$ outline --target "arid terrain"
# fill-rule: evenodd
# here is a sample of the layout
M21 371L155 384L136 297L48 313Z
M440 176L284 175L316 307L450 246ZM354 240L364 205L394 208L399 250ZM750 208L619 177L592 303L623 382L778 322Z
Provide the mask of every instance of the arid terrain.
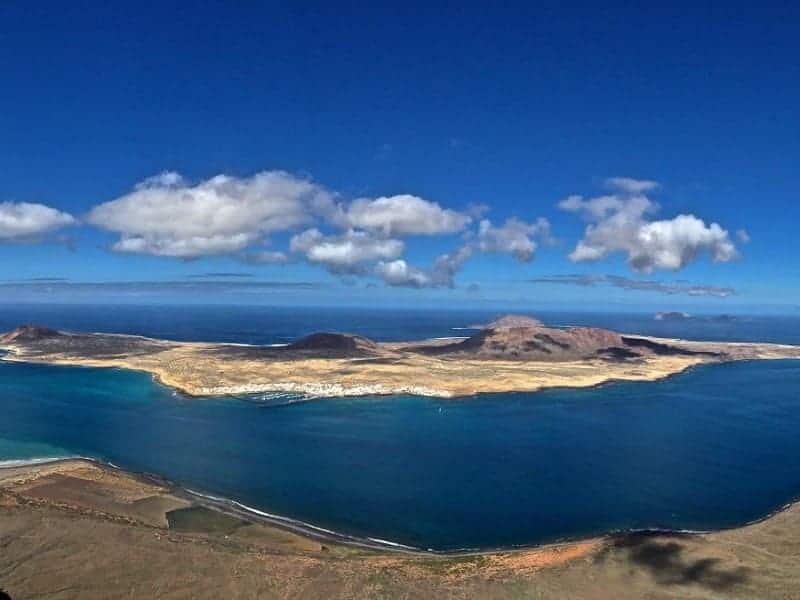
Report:
M158 479L136 475L86 460L67 460L48 463L0 467L0 587L14 598L432 598L800 598L800 506L793 506L755 525L709 534L629 534L512 551L444 555L367 546L239 511L235 506L200 498ZM594 328L553 329L515 316L490 324L471 337L410 343L377 343L356 335L317 333L282 348L223 344L179 343L132 336L61 332L34 326L20 327L0 339L12 360L127 368L150 372L167 384L196 395L264 390L289 390L322 395L407 392L445 396L596 384L615 379L656 379L701 363L762 358L800 357L797 346L692 342L631 336Z
M760 523L733 530L701 535L625 535L509 552L451 555L447 556L368 549L310 537L235 514L228 514L203 504L164 483L78 459L45 464L0 468L0 587L15 600L39 598L465 598L800 598L800 506L793 506Z
M378 343L358 335L318 332L284 347L178 342L111 334L62 332L36 326L22 326L0 337L0 348L9 351L6 360L134 369L151 373L163 383L195 396L263 392L297 392L315 396L331 396L404 393L444 397L455 397L487 392L533 391L551 387L585 387L615 380L656 380L701 363L751 359L800 357L800 347L775 344L696 342L625 335L603 329L586 327L552 328L526 317L508 316L488 325L470 337L416 342Z

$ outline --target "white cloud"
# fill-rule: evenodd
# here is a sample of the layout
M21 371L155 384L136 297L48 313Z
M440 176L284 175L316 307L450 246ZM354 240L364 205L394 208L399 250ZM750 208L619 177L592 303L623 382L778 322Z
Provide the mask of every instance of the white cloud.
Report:
M743 229L738 229L736 232L736 236L739 242L746 244L750 242L751 240L749 233Z
M508 253L521 262L528 262L533 258L537 245L534 236L550 241L550 224L545 218L539 218L536 222L527 223L516 218L509 218L501 227L496 227L488 220L484 219L479 224L477 239L478 248L485 253Z
M350 230L341 235L335 236L325 235L315 227L292 237L290 244L291 251L302 254L309 262L322 265L334 273L357 273L363 270L363 264L383 260L392 260L398 258L404 251L404 244L401 240L380 238L374 236L366 232Z
M230 255L254 264L281 264L300 259L323 267L334 273L380 276L387 284L420 287L452 286L454 278L467 260L476 253L507 253L522 261L531 261L540 240L549 240L549 224L544 218L529 224L514 217L497 226L481 216L489 209L484 205L472 205L462 211L446 208L435 202L408 194L344 201L334 193L317 184L281 171L267 171L243 178L221 175L196 183L190 183L177 173L166 171L142 181L130 193L95 207L87 217L89 223L120 235L111 247L114 251L190 259L212 255ZM413 236L445 236L463 233L464 244L459 250L437 257L428 268L417 268L404 261L405 238ZM281 232L293 234L288 249L261 250L272 235ZM478 227L467 229L481 218Z
M625 193L638 194L658 189L659 185L656 181L636 179L625 177L613 177L606 180L606 185L611 188Z
M383 279L388 285L400 287L453 287L455 275L460 271L464 264L473 255L473 248L469 245L465 245L454 252L438 256L430 269L422 269L411 266L404 260L400 259L389 262L380 262L376 265L375 273Z
M701 252L707 252L715 262L727 262L737 257L737 251L727 231L715 222L708 225L696 216L683 214L668 220L649 221L647 216L658 211L660 207L643 193L658 187L655 182L615 178L607 183L620 191L615 194L586 199L580 196L571 196L559 203L561 210L582 214L589 223L582 238L569 257L575 262L600 260L617 251L626 252L628 264L636 271L651 272L656 269L679 270L695 260Z
M45 234L65 226L71 225L76 223L75 219L69 214L41 204L23 202L19 203L9 202L1 202L0 207L0 240L5 241L21 240L38 236Z
M178 174L168 172L148 179L136 186L131 193L95 207L86 218L90 224L121 234L121 239L112 247L117 251L190 258L206 255L227 254L240 251L267 234L297 227L310 222L314 215L332 202L332 195L316 184L280 171L270 171L243 178L220 175L190 186Z
M357 199L344 209L338 219L346 226L367 230L388 237L400 235L440 235L460 232L471 220L471 216L449 209L442 208L439 204L412 195L405 194L388 197L381 197L374 199Z
M179 187L185 185L186 181L179 173L172 171L165 171L157 175L147 178L135 186L135 189L142 189L164 187Z
M506 219L502 226L495 226L487 219L480 221L477 234L469 238L467 243L454 252L437 256L430 268L423 269L409 265L403 258L388 262L382 261L376 265L375 273L389 285L421 288L426 287L453 287L455 277L465 264L476 252L509 254L522 262L528 262L533 258L537 245L534 236L550 242L550 223L545 219L541 218L530 224L515 218Z
M454 252L441 255L435 259L431 271L432 284L435 286L442 286L453 287L455 275L460 271L468 259L472 257L474 250L470 245L465 245Z
M192 258L207 255L229 254L240 250L255 240L255 236L243 233L242 234L174 237L146 236L126 236L112 245L114 251L126 253L150 254L161 256Z
M120 238L112 247L115 251L187 258L211 255L239 253L271 233L291 230L323 222L349 233L337 239L331 237L320 241L320 247L305 252L309 261L352 268L354 264L345 255L358 256L395 257L403 242L392 238L409 235L440 235L460 232L471 220L470 216L412 195L357 199L349 203L336 202L335 194L312 182L281 171L267 171L245 178L220 175L196 184L190 184L177 173L167 171L142 181L128 194L95 207L88 215L88 223L120 234ZM281 262L277 256L270 255L265 262Z
M388 285L402 287L414 287L418 288L430 286L432 281L429 274L408 264L405 260L401 259L387 262L380 261L375 267L375 271Z

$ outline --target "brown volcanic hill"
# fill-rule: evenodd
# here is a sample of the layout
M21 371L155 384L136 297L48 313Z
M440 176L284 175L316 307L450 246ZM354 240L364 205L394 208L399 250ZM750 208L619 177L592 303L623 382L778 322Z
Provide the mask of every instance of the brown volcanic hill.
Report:
M372 355L380 353L378 345L366 337L356 335L322 332L309 335L291 344L284 349L288 351L294 351L323 356L357 356Z
M40 340L57 338L66 334L64 334L56 330L42 326L26 324L18 327L0 337L0 343L31 342L35 342Z
M35 325L22 325L0 337L0 345L10 345L23 349L25 354L31 356L42 354L60 354L84 358L105 358L149 354L162 351L169 348L172 343L138 336L95 333L65 332Z
M562 329L536 326L532 327L509 327L494 329L487 329L461 342L438 348L441 353L467 353L484 358L539 360L546 361L564 361L595 357L611 348L621 348L625 346L620 335L612 331L597 328L581 327Z
M719 356L714 353L693 351L643 338L624 336L610 330L592 327L551 328L542 325L524 326L511 326L507 323L526 322L500 319L501 327L483 330L464 340L447 344L424 344L406 349L424 354L451 355L455 358L462 357L507 360L523 360L552 362L597 359L616 361L635 359L652 355L700 355Z
M529 316L509 314L500 317L487 324L473 327L476 329L502 329L526 327L544 327L544 324L539 320Z

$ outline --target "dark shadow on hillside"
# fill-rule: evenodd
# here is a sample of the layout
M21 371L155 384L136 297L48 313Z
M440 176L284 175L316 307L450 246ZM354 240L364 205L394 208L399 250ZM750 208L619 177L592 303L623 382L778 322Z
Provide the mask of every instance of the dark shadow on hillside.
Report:
M725 569L720 558L709 558L689 559L684 554L687 545L680 543L686 537L679 534L670 535L647 533L621 536L613 541L611 551L624 552L628 560L635 565L646 568L657 582L662 585L677 585L696 584L718 592L723 592L746 581L749 576L749 569L742 567Z
M219 345L210 348L206 351L210 354L227 358L291 360L314 359L368 358L381 354L378 345L371 340L362 336L346 334L322 332L309 335L286 346L278 347L223 345Z
M633 337L622 336L622 340L627 347L639 350L644 349L648 350L654 354L662 356L699 356L718 357L721 355L716 352L700 351L695 351L665 344L646 339Z

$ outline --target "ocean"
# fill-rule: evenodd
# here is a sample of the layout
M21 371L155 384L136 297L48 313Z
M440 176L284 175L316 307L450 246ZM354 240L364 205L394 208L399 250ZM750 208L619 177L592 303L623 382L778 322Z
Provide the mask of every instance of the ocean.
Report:
M498 310L457 310L302 307L163 305L138 305L0 304L0 331L10 330L21 324L30 323L68 330L134 334L173 340L264 344L285 343L314 332L327 331L357 333L382 342L468 335L472 326L486 323L505 313ZM534 316L553 326L582 325L604 327L625 333L715 341L755 341L800 344L800 316L768 316L738 315L728 318L714 315L682 320L656 320L653 312L621 313L536 311L519 313Z
M324 399L276 406L258 397L188 399L154 382L147 374L120 370L0 363L0 461L62 456L88 456L136 471L158 474L195 491L234 500L250 507L356 537L384 540L424 549L449 550L529 545L634 529L706 530L734 526L764 517L800 495L800 361L780 360L702 366L662 381L645 383L616 383L590 389L483 395L456 401L407 396ZM446 336L496 315L485 312L382 312L376 311L194 308L187 310L163 308L86 309L36 306L2 311L0 330L25 321L91 331L118 331L178 339L276 343L320 329L353 331L383 340ZM800 343L800 322L775 317L721 322L658 322L644 315L577 315L541 314L551 324L590 323L634 332L700 339L756 339Z

